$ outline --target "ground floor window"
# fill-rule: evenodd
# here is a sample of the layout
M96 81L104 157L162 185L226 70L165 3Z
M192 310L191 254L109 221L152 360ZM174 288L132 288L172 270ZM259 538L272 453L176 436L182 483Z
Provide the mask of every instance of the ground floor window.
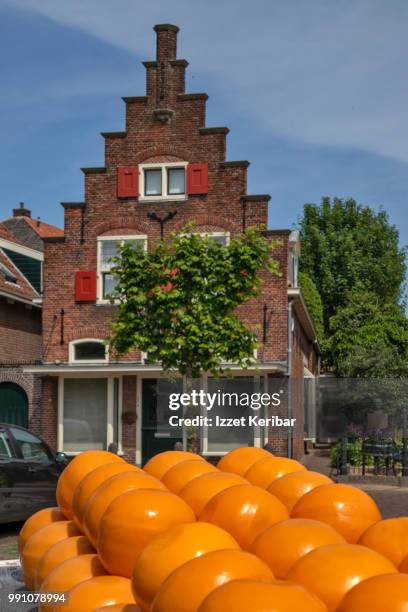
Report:
M119 417L120 405L120 387L118 378L66 378L61 381L62 391L62 396L60 408L60 419L61 431L59 443L60 450L70 453L74 453L91 449L106 450L113 441L120 447Z
M263 377L245 376L238 376L230 378L218 378L208 377L206 383L207 393L220 393L220 398L225 398L212 409L213 416L218 415L220 419L239 419L244 416L247 424L249 415L265 416L265 411L262 409L254 413L250 407L241 405L239 399L245 394L251 396L256 393L261 393L264 389L265 382ZM232 427L204 427L203 432L203 451L207 454L216 454L225 453L235 448L243 446L263 446L267 435L263 428L247 425L246 426Z

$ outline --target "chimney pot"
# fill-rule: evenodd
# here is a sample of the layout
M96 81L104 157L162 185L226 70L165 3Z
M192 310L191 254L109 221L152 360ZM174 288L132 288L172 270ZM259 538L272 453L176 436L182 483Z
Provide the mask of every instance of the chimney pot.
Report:
M13 211L13 217L26 217L31 218L31 211L25 207L25 206L24 202L20 202L18 208L14 208Z
M175 60L177 55L177 34L179 30L178 26L170 24L159 24L154 26L157 37L156 46L156 57L157 61Z

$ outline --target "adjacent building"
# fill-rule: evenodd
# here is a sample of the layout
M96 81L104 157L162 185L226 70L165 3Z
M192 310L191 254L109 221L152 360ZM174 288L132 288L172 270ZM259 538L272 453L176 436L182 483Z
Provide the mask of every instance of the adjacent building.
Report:
M188 63L176 55L178 27L165 24L155 26L157 41L156 60L143 62L146 69L146 95L125 98L126 124L123 132L102 132L106 148L104 167L84 167L85 195L83 202L64 202L64 234L44 237L44 262L42 308L42 345L41 364L25 368L26 373L42 378L42 404L39 431L53 447L72 455L88 448L106 448L113 442L129 460L142 463L153 454L174 445L175 440L158 431L157 422L162 399L175 389L182 389L183 380L171 383L164 378L160 364L149 365L137 349L120 361L113 359L104 343L115 308L107 297L116 283L110 272L112 258L122 240L138 243L149 249L168 232L181 231L187 222L194 221L197 232L211 235L223 244L252 225L268 227L268 194L247 194L247 170L249 162L245 160L227 160L226 147L228 127L206 127L207 93L185 93L185 73ZM239 315L258 336L259 343L254 368L244 371L230 363L234 378L215 379L205 376L200 383L207 389L231 389L248 392L270 389L278 377L286 387L279 414L295 416L297 425L291 430L281 428L232 430L228 433L203 428L200 434L201 453L210 456L219 456L238 445L272 445L278 453L299 456L303 453L304 439L313 436L312 417L304 418L304 379L313 380L317 373L319 351L314 327L298 285L297 273L300 250L298 234L289 230L270 229L263 231L268 240L280 240L273 254L279 260L281 275L277 277L264 270L261 294L240 308Z
M60 229L31 218L31 212L21 203L19 208L14 209L12 217L0 222L0 422L8 422L39 430L40 422L41 400L41 378L23 371L24 366L40 363L42 355L41 316L42 273L43 263L43 237L48 236L56 236L64 234Z

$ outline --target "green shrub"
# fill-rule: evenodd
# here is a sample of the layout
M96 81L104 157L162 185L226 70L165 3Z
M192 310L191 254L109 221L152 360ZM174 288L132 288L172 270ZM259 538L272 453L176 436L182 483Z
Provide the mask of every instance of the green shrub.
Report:
M362 439L358 439L347 443L347 461L348 465L355 467L359 467L363 465L362 448ZM332 447L330 455L330 466L335 469L340 463L341 449L342 445L340 441L334 446ZM373 458L368 456L366 458L366 465L371 465L373 462Z
M361 467L363 463L362 446L363 440L361 438L347 442L347 465L354 467ZM342 444L343 443L339 442L331 448L330 455L330 464L331 468L338 468L341 460ZM400 457L402 452L402 444L397 442L395 446L395 452L394 461L400 462L401 461ZM366 466L373 466L375 460L373 456L367 455L366 454L365 461ZM386 462L384 457L377 457L377 467L380 469L384 468Z
M317 336L320 341L323 339L323 307L321 297L313 280L306 272L299 272L299 284L316 330Z

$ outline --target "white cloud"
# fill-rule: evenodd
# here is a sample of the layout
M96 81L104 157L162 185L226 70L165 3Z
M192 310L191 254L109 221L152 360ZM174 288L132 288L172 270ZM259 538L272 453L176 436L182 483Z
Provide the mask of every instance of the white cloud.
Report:
M408 56L408 39L406 35L408 4L405 0L338 0L332 3L325 0L234 0L210 0L205 3L182 0L146 2L138 0L12 0L12 6L37 12L61 24L78 29L109 43L143 55L150 60L154 53L153 23L172 22L181 26L179 56L189 60L195 88L201 91L210 74L216 78L217 88L209 94L223 97L227 105L234 105L239 111L251 114L260 127L284 137L312 144L355 148L408 161L408 80L405 75Z

